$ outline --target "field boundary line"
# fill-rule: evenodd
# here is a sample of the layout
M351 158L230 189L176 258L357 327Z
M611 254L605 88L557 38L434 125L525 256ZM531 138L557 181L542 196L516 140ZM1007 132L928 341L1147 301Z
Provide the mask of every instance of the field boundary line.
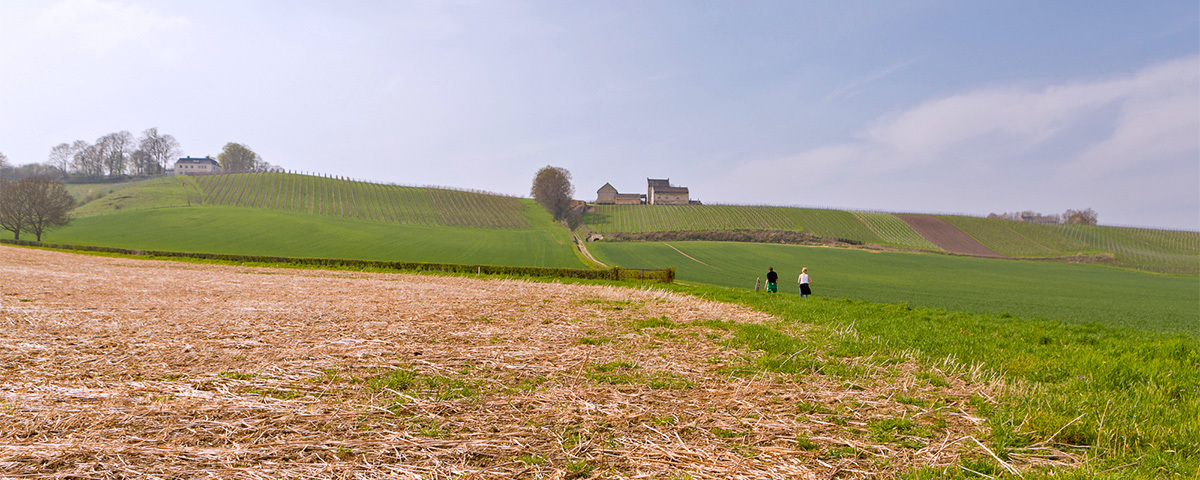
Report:
M691 260L706 266L719 270L724 270L719 267L713 266L699 260L683 252L677 248L670 244L664 242L664 244L677 252L682 255Z

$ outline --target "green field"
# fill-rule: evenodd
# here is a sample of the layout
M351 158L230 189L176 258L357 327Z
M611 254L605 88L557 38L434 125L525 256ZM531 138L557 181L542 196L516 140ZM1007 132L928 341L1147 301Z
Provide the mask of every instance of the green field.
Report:
M367 259L498 265L585 268L574 251L569 233L551 222L548 215L529 200L527 207L535 223L524 229L477 229L428 225L404 225L388 222L363 221L346 218L259 209L227 207L166 207L75 219L71 226L55 231L50 240L56 243L175 251L304 257Z
M890 214L870 212L860 212L782 207L711 205L596 205L582 220L591 230L604 234L616 232L634 233L671 231L754 229L803 231L819 236L850 240L863 243L931 250L940 250L921 237L901 220Z
M1117 265L1167 273L1200 274L1200 233L1187 231L1080 225L1047 225L996 219L958 216L941 216L946 220L996 252L1012 257L1052 257L1075 254L1110 254Z
M794 296L800 267L808 267L815 295L971 312L1104 324L1123 328L1186 334L1200 339L1200 282L1196 277L1154 274L1094 265L990 259L898 252L873 252L862 250L818 247L710 242L592 242L588 250L602 262L632 268L676 266L678 281L752 289L757 278L764 278L769 266L781 274L781 292Z
M887 213L782 207L706 205L597 205L583 220L589 230L602 234L745 229L801 231L822 237L840 239L855 243L931 251L940 251L897 217ZM1046 225L987 218L957 216L941 216L984 245L1005 256L1020 258L1069 258L1079 255L1092 256L1095 260L1123 267L1166 273L1200 275L1200 232L1137 228L1073 225Z
M71 185L69 191L83 203L72 213L77 219L69 226L52 232L46 240L56 243L189 252L523 266L586 268L575 251L569 232L553 221L547 212L531 200L459 190L406 187L352 181L321 176L278 173L248 173L242 174L167 177L117 184Z

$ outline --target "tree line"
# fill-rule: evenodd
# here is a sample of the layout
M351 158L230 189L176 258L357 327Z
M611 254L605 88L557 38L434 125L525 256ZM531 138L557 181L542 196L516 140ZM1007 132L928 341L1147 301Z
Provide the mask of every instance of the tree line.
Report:
M1062 224L1097 225L1098 219L1098 214L1091 208L1080 210L1068 209L1062 214L1044 214L1031 211L1011 212L1007 212L999 214L994 213L990 213L987 218L995 218L1035 223L1054 224Z
M144 130L138 138L126 130L102 135L94 142L79 140L69 143L61 143L53 147L44 163L32 163L16 166L9 164L8 159L0 153L0 179L17 180L28 177L39 176L64 179L72 183L84 183L128 176L153 176L165 174L182 154L180 143L171 135L160 133L156 127ZM242 143L228 142L216 159L224 172L279 171L279 167L272 166L248 146Z
M64 175L94 179L127 175L142 176L159 175L166 172L174 160L180 156L181 150L180 144L172 135L160 133L155 126L144 131L141 136L136 138L128 131L115 132L102 136L92 143L82 140L77 140L71 143L62 143L52 148L46 164L57 169Z

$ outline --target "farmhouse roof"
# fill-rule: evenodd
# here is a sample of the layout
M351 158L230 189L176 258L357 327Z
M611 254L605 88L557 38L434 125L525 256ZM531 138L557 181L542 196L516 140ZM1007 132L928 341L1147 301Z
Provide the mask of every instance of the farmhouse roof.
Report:
M212 165L217 166L219 165L217 161L211 158L206 157L200 158L185 157L178 159L175 163L176 165L183 164L208 164Z
M599 191L597 192L602 191L607 189L615 192L617 189L610 184L612 183L605 183L605 184L597 190Z

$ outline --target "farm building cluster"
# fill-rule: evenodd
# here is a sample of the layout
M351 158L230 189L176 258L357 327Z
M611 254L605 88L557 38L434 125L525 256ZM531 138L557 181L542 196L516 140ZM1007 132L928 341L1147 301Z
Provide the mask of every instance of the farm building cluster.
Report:
M669 179L653 179L647 178L647 190L646 194L634 193L621 193L608 182L597 191L597 199L595 203L601 205L639 205L643 204L660 205L700 205L701 201L690 199L689 188L671 185Z

